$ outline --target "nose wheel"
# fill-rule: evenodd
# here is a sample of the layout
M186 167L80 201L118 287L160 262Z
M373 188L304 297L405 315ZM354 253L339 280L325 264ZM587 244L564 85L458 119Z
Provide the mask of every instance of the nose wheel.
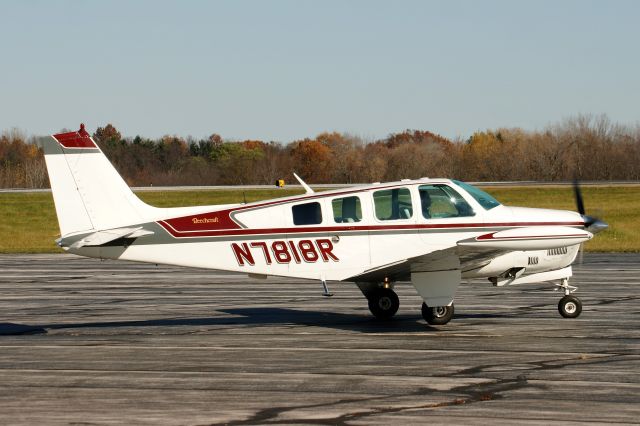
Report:
M377 319L389 319L395 315L399 308L399 299L396 293L392 289L386 288L381 288L368 295L368 305L371 312Z
M558 306L558 310L562 317L567 318L575 318L579 316L582 310L582 303L578 297L571 295L566 295L559 301Z

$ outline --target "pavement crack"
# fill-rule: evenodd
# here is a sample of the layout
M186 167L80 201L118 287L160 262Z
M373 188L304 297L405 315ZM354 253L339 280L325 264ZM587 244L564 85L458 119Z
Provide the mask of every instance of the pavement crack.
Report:
M405 405L388 407L381 406L344 414L330 418L314 418L310 417L286 419L278 419L281 415L305 409L334 407L343 404L370 402L378 400L384 401L390 399L389 395L360 399L346 399L328 403L297 406L273 407L256 412L252 417L242 420L219 423L213 423L206 426L229 425L279 424L296 424L339 425L348 425L352 422L373 416L397 413L413 410L423 410L444 408L452 406L471 404L495 400L503 398L505 393L526 387L530 385L523 374L514 379L499 380L479 385L475 384L456 387L442 393L452 393L456 395L449 400L435 403ZM403 397L432 395L439 392L429 388L425 388L408 394L392 396L401 398Z
M626 297L622 297L606 299L597 300L590 303L591 305L598 306L607 305L616 303L620 302L629 301L640 300L640 296L624 296Z
M624 354L611 354L599 355L595 358L582 354L581 355L544 361L535 361L523 363L519 362L520 365L524 364L531 367L525 370L528 373L539 371L547 371L557 369L561 369L579 363L582 365L599 364L613 361L620 357L625 356ZM489 370L495 368L506 368L509 364L486 364L465 369L442 376L443 377L465 377L469 376L474 377L481 373L485 373Z

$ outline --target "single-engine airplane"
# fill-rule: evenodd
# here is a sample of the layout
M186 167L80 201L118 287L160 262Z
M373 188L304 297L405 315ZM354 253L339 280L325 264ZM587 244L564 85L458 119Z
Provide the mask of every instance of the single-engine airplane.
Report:
M320 280L326 295L330 295L326 281L354 282L366 297L370 311L377 318L390 319L399 309L399 299L393 289L396 281L409 280L423 299L422 314L429 325L444 325L453 317L455 292L462 279L485 277L495 286L553 281L564 293L557 307L564 318L578 317L582 308L580 300L572 294L577 288L568 284L573 264L581 244L608 225L600 220L586 215L579 187L574 186L578 212L504 206L480 189L456 180L427 178L366 185L316 193L299 178L306 194L264 201L236 204L172 208L158 208L147 205L135 196L81 124L79 131L56 134L38 141L44 152L61 234L56 243L68 252L88 257L168 264L247 273L251 277L281 276Z

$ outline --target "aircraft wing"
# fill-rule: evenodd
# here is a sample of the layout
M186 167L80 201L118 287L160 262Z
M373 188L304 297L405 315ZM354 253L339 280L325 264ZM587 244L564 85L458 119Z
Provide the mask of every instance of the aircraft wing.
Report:
M492 259L511 251L544 250L573 245L587 241L594 236L590 232L576 228L556 226L543 226L515 228L483 234L473 238L459 240L455 246L443 247L422 255L405 259L373 268L351 278L347 281L383 281L385 277L393 281L411 279L411 274L426 272L433 272L457 269L461 271L467 271L479 268L489 263Z
M463 272L483 267L496 257L512 251L542 250L574 245L588 240L594 236L590 232L576 228L556 226L514 228L493 232L463 239L448 247L441 247L424 254L373 268L347 280L358 282L382 282L386 278L392 281L410 280L428 307L441 306L450 306L453 302L456 290L461 281Z
M444 269L459 269L463 271L478 268L487 264L494 258L508 251L493 248L479 247L470 248L462 246L454 246L433 251L427 254L409 258L396 262L379 266L366 271L363 273L349 278L348 281L361 282L380 282L387 278L393 281L411 280L411 273L424 272L431 272L440 271Z

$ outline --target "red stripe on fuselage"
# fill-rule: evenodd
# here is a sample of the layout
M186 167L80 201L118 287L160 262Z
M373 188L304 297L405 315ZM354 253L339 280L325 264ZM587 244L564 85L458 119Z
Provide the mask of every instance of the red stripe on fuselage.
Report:
M324 233L335 232L380 231L400 231L430 229L436 230L441 229L482 228L507 227L542 226L583 226L584 222L518 222L510 223L506 222L496 223L466 223L444 224L418 224L396 225L373 225L351 226L290 227L284 228L229 229L219 230L193 231L180 232L176 230L165 221L157 222L173 236L177 238L218 237L256 235L286 234Z
M576 238L585 237L585 234L577 234L555 235L547 235L525 236L511 236L495 237L495 233L491 233L489 234L483 235L476 237L476 241L498 241L502 240L525 239L542 239L565 238Z

